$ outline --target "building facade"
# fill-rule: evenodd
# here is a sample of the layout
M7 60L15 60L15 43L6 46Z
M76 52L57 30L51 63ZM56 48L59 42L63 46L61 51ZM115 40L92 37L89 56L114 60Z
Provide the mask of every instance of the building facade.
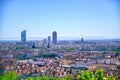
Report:
M48 36L48 45L52 44L51 43L51 38L52 37Z
M21 32L21 40L22 42L26 42L26 30L25 30Z
M55 30L52 34L52 42L55 46L57 43L57 32Z

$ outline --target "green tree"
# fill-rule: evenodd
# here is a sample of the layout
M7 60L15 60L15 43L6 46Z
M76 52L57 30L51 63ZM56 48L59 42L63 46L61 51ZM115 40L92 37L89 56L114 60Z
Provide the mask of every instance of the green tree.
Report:
M75 79L80 80L114 80L116 79L112 76L105 76L104 74L104 70L100 69L98 70L93 74L93 72L91 71L82 71L82 74L77 76L77 78L76 79L71 76L66 76L61 78L48 76L44 76L38 77L40 76L36 77L29 77L25 79L20 79L20 76L15 73L14 71L8 72L6 72L2 75L0 75L0 80L77 80Z
M98 70L95 72L95 79L99 80L103 80L104 76L104 70L102 69Z
M40 77L36 77L35 80L40 80Z
M109 76L105 79L108 80L115 80L115 78L111 76Z
M117 46L117 51L120 52L120 45L118 48Z
M60 79L61 80L73 80L75 79L71 76L66 76Z
M9 72L6 72L2 75L4 76L0 76L0 80L18 80L19 76L20 75L18 75L13 71Z
M100 69L96 71L94 75L92 71L82 71L82 74L77 76L77 79L80 80L115 80L115 78L111 76L109 76L105 77L104 72L104 70L102 69Z
M91 71L82 71L82 74L77 76L77 79L80 80L93 80L93 72Z
M42 54L42 57L47 58L50 57L48 58L53 58L57 56L56 54L52 53L46 53Z

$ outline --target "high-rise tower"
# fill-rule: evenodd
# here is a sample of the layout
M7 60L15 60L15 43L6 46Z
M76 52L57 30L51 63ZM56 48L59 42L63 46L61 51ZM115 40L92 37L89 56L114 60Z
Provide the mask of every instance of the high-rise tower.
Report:
M51 38L52 37L48 36L48 46L46 47L50 48L51 42Z
M26 42L26 30L25 30L21 32L21 40L22 42Z
M52 37L48 36L48 45L52 44L51 43L51 38Z
M55 30L52 34L52 42L55 46L57 43L57 32Z
M83 36L82 34L81 36L81 42L83 42L84 41Z

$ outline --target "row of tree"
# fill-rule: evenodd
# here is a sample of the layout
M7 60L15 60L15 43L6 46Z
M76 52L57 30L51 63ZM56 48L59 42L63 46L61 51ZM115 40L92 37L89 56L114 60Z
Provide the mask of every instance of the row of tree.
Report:
M21 76L16 74L14 71L10 72L6 72L2 75L0 75L0 80L117 80L112 76L105 76L104 74L104 70L100 69L101 70L97 70L94 74L92 71L82 71L82 74L79 75L75 78L71 76L66 76L61 78L48 76L44 76L32 77L25 78L25 79L21 77Z

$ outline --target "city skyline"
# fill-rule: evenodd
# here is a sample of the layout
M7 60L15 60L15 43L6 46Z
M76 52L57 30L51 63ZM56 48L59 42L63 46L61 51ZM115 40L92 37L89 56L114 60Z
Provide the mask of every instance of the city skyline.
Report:
M1 17L0 21L1 25L0 30L0 39L5 39L9 40L9 38L13 39L15 38L19 40L20 36L20 32L24 30L27 30L27 38L35 37L37 38L42 37L46 38L45 37L49 36L52 32L52 31L56 31L58 35L58 40L60 36L61 37L75 37L80 38L82 34L83 36L84 37L89 37L93 36L95 38L101 37L101 39L107 38L112 39L120 38L120 22L119 24L120 19L119 5L119 1L115 0L99 0L101 1L95 0L90 0L92 1L84 0L85 1L79 0L58 0L60 1L50 0L52 1L46 0L45 1L39 0L34 1L32 0L25 0L27 1L20 0L14 1L16 0L4 0L6 1L1 1L0 9L1 11L0 17Z

